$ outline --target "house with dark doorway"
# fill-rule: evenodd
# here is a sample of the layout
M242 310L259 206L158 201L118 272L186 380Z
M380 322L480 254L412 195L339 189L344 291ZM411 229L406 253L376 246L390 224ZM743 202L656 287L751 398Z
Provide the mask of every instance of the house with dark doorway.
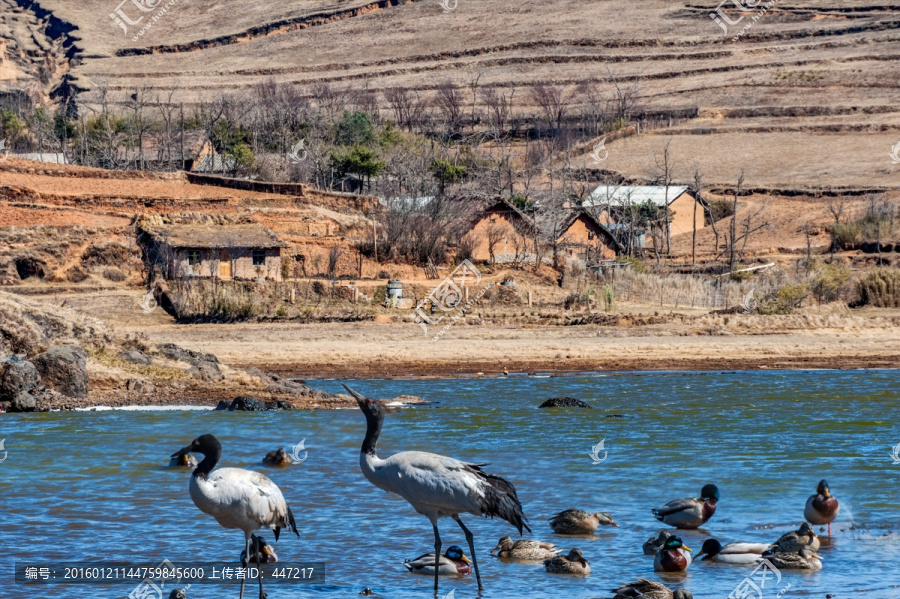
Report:
M203 278L229 280L281 281L282 277L281 250L289 246L270 229L248 217L229 217L217 215L152 215L141 218L138 223L138 234L149 266L157 274L167 279Z
M614 260L623 249L610 230L602 224L592 215L584 209L575 209L560 228L562 232L557 240L557 245L570 257L582 259L588 262L599 262L603 260Z
M506 200L501 199L489 204L473 218L465 238L472 248L471 257L477 260L505 263L516 262L533 262L536 258L534 243L537 233L536 226L532 218Z

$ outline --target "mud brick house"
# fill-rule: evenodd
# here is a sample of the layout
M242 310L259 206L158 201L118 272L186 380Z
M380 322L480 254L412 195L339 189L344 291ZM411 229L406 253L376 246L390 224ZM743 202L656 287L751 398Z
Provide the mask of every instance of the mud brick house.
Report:
M476 215L467 234L474 247L472 257L476 260L505 262L534 260L535 224L530 217L505 200L499 200L489 205Z
M695 229L700 230L706 226L705 210L702 200L697 199L693 191L688 186L643 186L601 185L594 190L584 205L593 208L594 213L599 215L601 223L616 224L624 210L649 202L659 207L667 206L671 212L670 223L670 232L672 236L691 232Z
M281 251L289 246L267 227L248 217L230 217L215 215L153 215L141 219L138 223L139 239L144 249L145 257L152 270L167 279L200 278L216 278L226 280L271 280L278 281L282 280Z
M579 209L572 212L561 228L562 232L557 241L557 245L569 256L583 259L587 261L614 260L622 248L611 232L586 210Z

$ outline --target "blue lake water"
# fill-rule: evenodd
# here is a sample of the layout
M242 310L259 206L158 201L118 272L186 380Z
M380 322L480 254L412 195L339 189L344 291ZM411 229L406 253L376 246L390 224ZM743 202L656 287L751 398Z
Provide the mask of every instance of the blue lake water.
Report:
M843 506L831 538L823 544L824 570L815 573L783 572L781 582L767 581L764 597L788 596L900 598L900 464L894 464L889 452L900 442L900 371L806 371L802 372L662 373L556 377L351 381L359 391L381 398L408 392L434 402L432 406L389 411L378 450L383 457L402 450L426 450L489 465L485 470L504 476L515 484L536 538L582 549L594 569L590 578L578 579L545 574L541 566L499 562L488 553L502 535L516 533L506 522L462 516L475 534L486 598L541 597L610 597L609 589L640 577L659 579L640 545L660 529L649 510L669 500L696 495L705 482L717 483L722 495L717 513L703 529L681 535L696 552L707 535L723 541L770 541L801 523L804 502L824 477ZM215 433L225 447L221 465L262 470L280 486L297 519L301 539L285 534L275 547L282 561L325 562L327 582L299 587L268 585L269 598L354 597L366 586L388 599L433 597L430 578L408 574L400 563L430 550L433 543L430 523L402 500L376 489L359 473L358 458L366 421L357 409L252 414L203 411L111 411L0 415L0 439L5 438L6 460L0 463L0 537L4 551L0 597L127 598L134 584L21 586L12 582L13 562L123 561L139 563L236 561L243 545L242 532L223 529L194 506L188 494L189 472L165 467L170 454L203 433ZM695 562L686 574L664 578L671 586L689 588L697 598L726 598L753 568ZM603 530L593 539L554 536L546 520L567 507L611 512L622 528ZM265 452L303 440L309 453L306 462L285 469L261 466ZM478 596L474 577L442 579L441 597L453 589L455 599ZM596 409L536 410L545 398L566 395L582 398ZM192 585L188 598L238 597L238 586ZM443 543L465 545L465 540L452 520L442 521ZM607 459L595 465L588 453L603 438ZM310 382L329 391L340 391L340 381Z

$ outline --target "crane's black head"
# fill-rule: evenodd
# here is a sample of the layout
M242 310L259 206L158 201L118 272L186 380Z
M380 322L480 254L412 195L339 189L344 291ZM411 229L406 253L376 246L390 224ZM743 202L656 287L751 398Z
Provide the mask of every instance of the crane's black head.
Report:
M191 444L174 453L171 457L174 458L182 454L193 453L200 453L204 455L204 459L200 463L194 471L193 475L204 477L209 473L221 457L222 449L220 442L211 434L204 434L194 439Z
M704 560L708 560L713 558L722 551L722 545L717 539L706 539L703 544L700 551L697 555L698 559L701 555L705 555Z
M829 486L826 480L822 479L817 486L817 493L827 498L831 497Z
M375 448L381 429L385 414L385 409L382 403L359 393L348 386L344 383L344 387L356 400L358 405L366 418L367 424L367 430L361 450L364 453L368 455L375 455Z
M706 484L701 490L700 498L704 501L708 501L712 500L717 502L720 497L719 491L716 485L712 484Z

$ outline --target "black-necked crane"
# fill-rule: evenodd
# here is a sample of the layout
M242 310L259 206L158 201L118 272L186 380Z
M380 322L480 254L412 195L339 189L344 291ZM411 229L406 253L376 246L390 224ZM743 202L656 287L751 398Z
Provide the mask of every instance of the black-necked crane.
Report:
M212 435L206 433L194 439L190 445L175 453L173 457L183 453L201 453L204 458L193 472L189 487L191 499L201 511L214 517L223 528L243 530L245 537L245 551L250 555L250 544L252 533L261 528L272 528L277 542L281 528L289 528L299 537L294 517L279 488L267 477L259 473L239 468L222 468L212 471L221 457L222 449L220 442ZM260 599L265 599L261 575L259 579ZM240 595L243 599L244 582L242 578Z
M462 529L468 543L479 589L483 589L475 552L473 535L458 516L464 513L501 518L516 527L521 535L524 528L530 532L514 487L504 478L483 472L481 464L475 464L428 452L410 451L398 453L385 459L376 456L376 445L383 425L385 410L381 403L365 396L344 385L345 389L355 398L367 421L367 428L360 455L360 466L365 477L375 486L404 498L419 513L428 517L432 524L435 542L435 564L434 591L438 592L438 557L442 551L438 525L439 517L452 517Z

